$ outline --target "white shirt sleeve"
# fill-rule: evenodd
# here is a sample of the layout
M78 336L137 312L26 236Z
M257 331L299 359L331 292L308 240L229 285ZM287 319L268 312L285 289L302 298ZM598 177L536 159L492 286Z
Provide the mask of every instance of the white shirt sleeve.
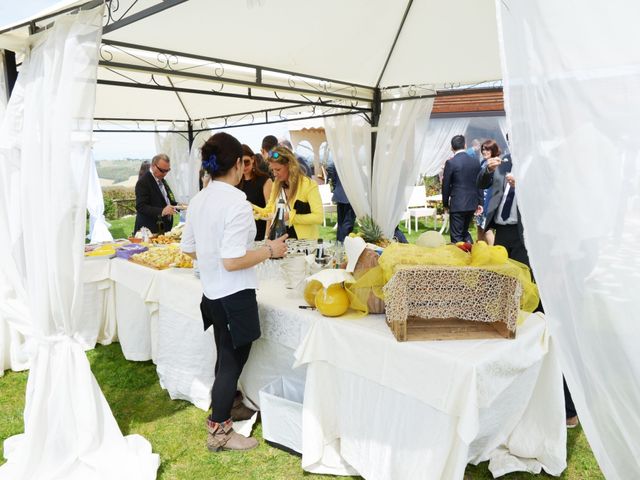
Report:
M247 240L250 236L251 230L254 225L253 211L248 202L242 202L230 210L225 220L225 227L220 252L220 257L224 259L227 258L237 258L242 257L246 254L247 248Z
M196 252L196 245L195 238L191 224L187 218L187 220L183 230L181 242L180 246L182 251L186 253L192 253Z

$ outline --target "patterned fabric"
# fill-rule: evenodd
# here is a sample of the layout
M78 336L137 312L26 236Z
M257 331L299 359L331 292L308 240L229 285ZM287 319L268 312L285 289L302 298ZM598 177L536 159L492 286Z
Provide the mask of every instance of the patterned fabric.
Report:
M504 322L511 333L516 330L522 287L519 281L515 278L479 268L472 267L414 266L412 267L400 267L384 288L387 323L406 324L408 316L417 316L423 318L456 318L467 320L486 322Z

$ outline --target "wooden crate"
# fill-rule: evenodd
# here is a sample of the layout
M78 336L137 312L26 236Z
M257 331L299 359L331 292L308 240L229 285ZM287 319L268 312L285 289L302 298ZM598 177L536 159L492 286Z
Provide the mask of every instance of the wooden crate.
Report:
M481 339L488 338L515 338L517 318L522 290L520 283L514 278L502 275L489 270L473 267L422 266L418 267L402 267L394 275L385 287L386 321L398 341L421 340Z

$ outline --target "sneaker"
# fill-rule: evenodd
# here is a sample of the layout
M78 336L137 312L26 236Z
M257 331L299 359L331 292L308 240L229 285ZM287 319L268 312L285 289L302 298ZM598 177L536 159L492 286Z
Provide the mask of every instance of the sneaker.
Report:
M567 418L566 421L566 427L569 429L577 427L579 425L579 421L578 416L572 416L574 417Z

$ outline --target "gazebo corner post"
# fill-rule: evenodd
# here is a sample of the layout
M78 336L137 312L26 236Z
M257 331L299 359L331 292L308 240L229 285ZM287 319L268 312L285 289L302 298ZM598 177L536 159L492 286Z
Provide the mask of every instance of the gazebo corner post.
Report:
M191 151L192 146L194 141L194 135L193 124L191 120L187 120L187 130L189 151Z
M373 192L373 180L374 160L377 138L377 129L381 113L382 103L382 96L380 87L375 87L373 94L373 98L371 104L371 115L370 124L372 128L371 135L371 170L370 174L371 186L371 192Z
M17 67L15 57L15 52L8 50L0 50L0 55L4 55L4 60L3 64L4 66L3 70L0 74L4 75L5 80L6 94L6 98L8 102L10 97L18 76Z

